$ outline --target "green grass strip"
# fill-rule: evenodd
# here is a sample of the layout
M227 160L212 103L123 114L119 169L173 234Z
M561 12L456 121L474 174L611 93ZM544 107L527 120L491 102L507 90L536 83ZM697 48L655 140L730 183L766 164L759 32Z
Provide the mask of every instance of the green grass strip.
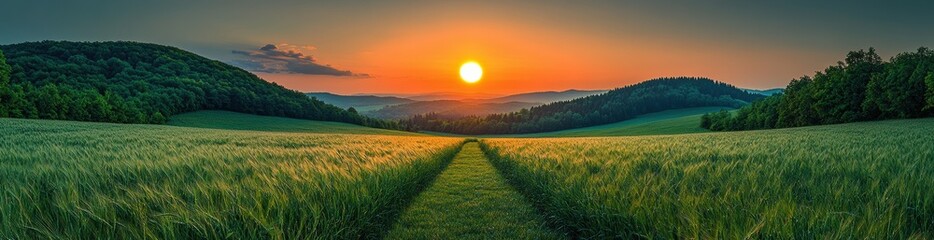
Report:
M561 239L562 235L548 228L542 218L524 197L508 185L505 180L488 161L476 142L470 142L465 145L446 170L441 173L430 187L416 198L387 235L388 239Z

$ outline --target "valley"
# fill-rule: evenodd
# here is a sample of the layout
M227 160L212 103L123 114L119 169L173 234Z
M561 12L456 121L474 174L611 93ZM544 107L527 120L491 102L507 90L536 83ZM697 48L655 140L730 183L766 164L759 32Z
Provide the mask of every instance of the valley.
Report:
M73 1L4 1L0 25L0 240L11 239L913 239L934 239L934 50L923 46L933 41L933 2L743 2L573 1L242 1L232 4L211 1L101 1L95 4Z

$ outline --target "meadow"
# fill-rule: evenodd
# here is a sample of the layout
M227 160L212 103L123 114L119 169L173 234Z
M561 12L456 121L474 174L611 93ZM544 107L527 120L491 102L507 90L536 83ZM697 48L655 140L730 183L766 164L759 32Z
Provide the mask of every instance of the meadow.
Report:
M413 197L422 190L459 150L464 140L455 138L238 131L147 125L134 125L38 120L0 119L0 194L0 239L158 239L225 238L262 239L305 238L328 239L371 238L380 236Z
M507 179L537 206L554 227L568 232L574 237L597 238L685 238L718 239L764 238L771 239L816 238L849 239L934 238L934 137L934 118L860 123L763 131L632 137L519 139L481 139L481 146Z
M568 137L618 136L633 136L679 134L709 132L709 130L700 127L699 123L702 115L708 113L716 112L723 109L729 110L733 108L723 107L698 107L696 108L687 108L663 111L640 115L632 119L615 123L550 132L523 134L485 135L482 137L493 138L499 138L503 137L512 138Z
M366 127L347 123L298 119L270 116L263 116L226 111L212 110L204 110L179 114L171 117L167 123L168 125L190 127L217 129L283 132L317 133L340 134L371 134L386 135L415 136L424 135L417 133Z

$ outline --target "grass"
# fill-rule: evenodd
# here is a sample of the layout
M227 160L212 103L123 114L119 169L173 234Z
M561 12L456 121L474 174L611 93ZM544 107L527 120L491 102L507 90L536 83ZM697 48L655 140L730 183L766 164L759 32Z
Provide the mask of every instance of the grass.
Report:
M392 135L409 136L423 135L423 134L366 127L352 124L335 122L305 120L279 117L253 115L233 112L206 110L176 115L171 117L167 124L177 126L218 129L241 130L286 132L323 133L362 134Z
M476 142L466 143L461 151L428 189L417 197L388 234L388 239L562 239L560 234L551 230L544 225L544 221L526 199L507 184L502 176L498 174L482 153Z
M411 199L438 174L459 149L463 140L454 138L237 131L146 125L133 125L37 120L0 119L0 215L0 239L173 239L204 238L341 239L378 237Z
M812 238L883 239L934 238L934 153L934 119L915 119L761 131L634 137L525 139L484 139L481 144L494 164L556 224L570 231L572 237L599 238L690 238L711 239L766 238L773 239Z
M477 137L490 138L534 138L557 137L583 137L606 136L628 136L680 134L709 132L709 130L700 127L700 119L703 114L730 108L718 107L700 107L698 108L689 108L663 111L659 112L641 115L633 119L620 122L596 126L541 133L521 134L483 135ZM436 136L463 137L469 137L466 135L462 135L437 132L424 131L423 133Z
M928 239L934 237L934 119L899 120L760 131L649 136L549 138L492 138L464 145L461 138L373 135L360 134L410 134L350 125L218 112L195 112L173 120L173 124L241 130L37 120L0 119L0 233L0 239L176 239L180 238L345 239L373 238L416 239L477 238L507 239L588 238L771 238ZM694 115L676 116L674 112L652 121L625 124L564 134L660 133L662 125L679 130Z

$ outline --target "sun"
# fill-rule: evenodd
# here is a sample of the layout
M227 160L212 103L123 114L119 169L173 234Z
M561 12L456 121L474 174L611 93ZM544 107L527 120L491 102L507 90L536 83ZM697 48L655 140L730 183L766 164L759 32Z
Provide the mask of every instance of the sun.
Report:
M483 70L481 66L475 62L471 61L463 64L460 68L460 75L463 80L468 83L476 83L481 79L483 74Z

